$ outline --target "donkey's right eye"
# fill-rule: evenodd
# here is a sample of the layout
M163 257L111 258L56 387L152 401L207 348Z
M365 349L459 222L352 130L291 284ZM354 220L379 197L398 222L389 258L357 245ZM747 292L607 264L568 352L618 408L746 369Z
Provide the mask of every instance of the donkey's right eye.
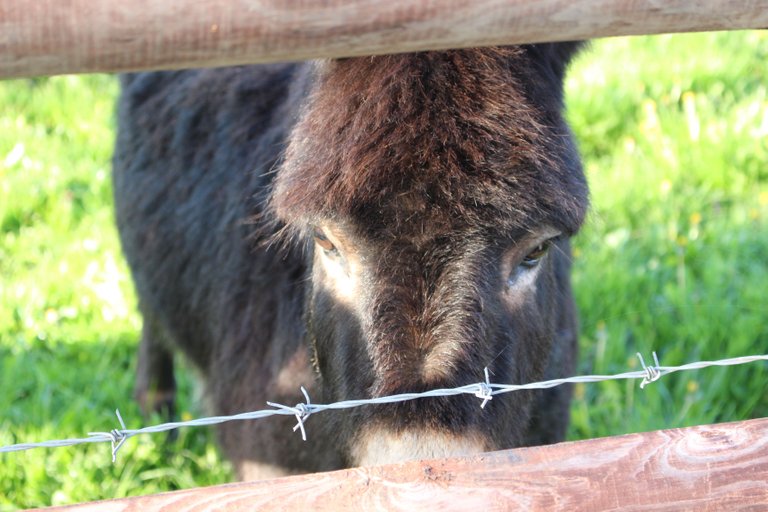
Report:
M325 235L320 229L315 229L313 235L314 240L317 245L324 251L329 254L334 254L339 253L335 246Z

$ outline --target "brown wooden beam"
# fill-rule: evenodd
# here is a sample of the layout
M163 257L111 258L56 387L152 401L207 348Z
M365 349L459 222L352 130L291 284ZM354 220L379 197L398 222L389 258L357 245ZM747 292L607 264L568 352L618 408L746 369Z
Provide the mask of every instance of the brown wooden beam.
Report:
M284 510L342 511L373 510L413 511L418 510L474 510L488 512L499 510L541 511L652 510L768 510L768 418L742 422L675 429L496 452L470 457L405 463L195 489L155 495L79 505L66 509L72 512L98 511L103 512L131 511Z
M0 78L68 73L101 72L215 66L324 57L336 57L477 46L579 39L623 35L768 27L768 0L318 0L0 0Z

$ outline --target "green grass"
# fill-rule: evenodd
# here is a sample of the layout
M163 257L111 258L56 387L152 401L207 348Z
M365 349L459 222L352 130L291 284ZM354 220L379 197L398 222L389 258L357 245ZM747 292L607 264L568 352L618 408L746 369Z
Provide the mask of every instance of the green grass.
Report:
M612 373L639 366L634 354L639 351L649 360L654 349L666 365L768 352L768 83L768 38L765 33L747 32L611 40L599 44L574 67L568 86L570 120L580 140L593 196L593 209L585 229L577 239L574 281L581 317L581 373ZM760 364L671 375L640 392L634 382L616 382L578 387L570 436L580 438L741 419L768 415L766 364Z
M574 279L582 326L580 373L612 373L640 367L634 353L658 351L663 365L768 352L768 128L768 33L747 32L618 39L598 42L574 65L568 85L569 118L579 139L592 189L592 213L576 242ZM72 437L117 426L113 411L118 406L131 429L143 423L131 395L139 319L135 311L135 299L113 226L109 172L116 84L111 77L91 76L0 82L0 445ZM210 429L184 429L176 443L165 445L163 435L130 439L112 466L107 444L0 454L0 510L119 497L223 482L232 476L229 468L216 453ZM636 382L610 382L576 387L570 435L573 439L768 416L766 364L758 364L670 375L640 391ZM181 381L181 409L187 417L201 414L190 377Z
M140 413L131 398L139 317L135 311L135 300L113 224L109 171L113 132L113 108L117 87L112 77L93 76L0 82L0 332L0 445L37 440L83 437L90 431L116 428L114 409L119 408L130 429L142 426ZM0 454L0 510L54 504L62 504L225 482L232 473L214 449L210 429L183 430L177 443L166 447L163 436L144 437L125 444L117 465L111 465L108 444ZM187 415L203 413L193 402L190 378L182 379L182 409Z

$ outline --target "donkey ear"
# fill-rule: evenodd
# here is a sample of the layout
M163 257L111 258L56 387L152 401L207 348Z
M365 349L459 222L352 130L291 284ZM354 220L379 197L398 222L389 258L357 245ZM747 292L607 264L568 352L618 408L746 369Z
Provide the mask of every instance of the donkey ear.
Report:
M586 47L588 43L584 41L569 41L567 42L553 43L549 45L552 49L553 53L557 56L559 61L565 66L572 60L579 51Z
M540 67L554 74L555 78L559 81L563 80L568 65L571 61L581 50L587 46L587 43L582 41L567 41L569 42L547 43L529 45L525 47L529 54Z

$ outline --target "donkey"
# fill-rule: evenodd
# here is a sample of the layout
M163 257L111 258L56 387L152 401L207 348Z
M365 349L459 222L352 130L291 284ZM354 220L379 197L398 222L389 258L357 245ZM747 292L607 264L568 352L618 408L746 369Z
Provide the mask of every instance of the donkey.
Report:
M144 409L174 407L173 349L180 349L199 372L215 415L263 409L267 400L291 405L303 400L298 388L305 385L314 402L324 403L457 386L480 381L487 366L494 382L521 383L573 374L577 345L577 323L570 282L570 237L578 231L587 210L588 192L573 138L563 118L563 75L579 44L561 43L328 60L319 62L123 75L114 166L116 217L124 251L135 282L143 321L136 392ZM483 410L474 396L436 398L313 415L307 422L308 442L291 433L294 417L222 424L217 433L221 445L242 479L471 453L560 441L567 429L570 388L497 395Z

